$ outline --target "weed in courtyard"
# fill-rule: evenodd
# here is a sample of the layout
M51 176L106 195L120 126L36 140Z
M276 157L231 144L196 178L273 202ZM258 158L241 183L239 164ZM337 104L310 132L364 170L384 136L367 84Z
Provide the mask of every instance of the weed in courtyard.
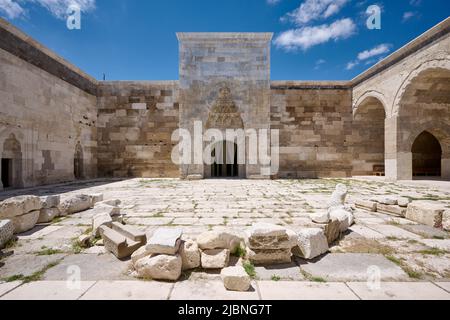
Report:
M415 279L422 279L423 275L421 273L414 270L411 267L407 266L403 260L395 257L391 255L387 255L386 258L397 265L403 269L403 270L410 278Z
M58 265L61 261L61 260L47 264L43 269L39 270L28 276L24 276L23 274L15 275L9 277L2 280L6 282L21 281L24 283L28 283L37 281L41 280L44 274L50 269Z
M251 262L248 261L244 262L243 266L246 272L250 277L254 279L256 276L255 266L251 263Z
M436 248L431 248L429 249L422 250L417 252L424 255L432 255L439 256L444 255L448 252L447 251Z
M163 218L164 217L164 213L163 212L160 212L156 213L151 217L156 218Z
M312 282L322 283L326 283L327 282L326 279L322 278L323 277L318 277L314 276L302 269L301 272L304 277L308 280Z
M394 253L394 249L387 245L383 244L376 240L371 239L367 239L353 239L349 242L339 241L338 245L341 247L343 252L350 253L359 253L376 254L389 255Z
M43 250L35 254L38 256L49 256L57 254L59 254L64 253L61 250L49 248L43 248Z
M18 238L16 237L14 237L8 241L4 246L4 249L11 249L15 247L18 243Z
M281 280L281 277L276 275L272 275L271 280L277 282Z
M245 257L246 253L246 251L244 247L243 249L240 245L231 253L232 255L233 256L242 258Z
M64 217L58 217L54 218L51 222L51 224L56 224L61 222L66 218Z
M75 254L79 254L83 251L83 247L77 238L76 238L72 240L72 252Z
M445 240L445 237L443 236L433 236L433 239L438 240Z

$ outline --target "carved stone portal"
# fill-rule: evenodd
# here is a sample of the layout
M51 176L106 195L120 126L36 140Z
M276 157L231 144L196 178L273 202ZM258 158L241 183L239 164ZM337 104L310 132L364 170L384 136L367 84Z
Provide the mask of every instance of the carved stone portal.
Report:
M217 99L213 105L210 111L207 123L207 128L222 129L236 129L243 128L243 121L237 108L232 98L230 89L228 87L224 87L219 90L219 94Z

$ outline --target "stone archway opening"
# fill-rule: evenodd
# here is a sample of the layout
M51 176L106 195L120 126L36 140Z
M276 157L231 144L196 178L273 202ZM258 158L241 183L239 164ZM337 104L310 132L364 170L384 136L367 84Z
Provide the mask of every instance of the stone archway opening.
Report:
M412 154L412 159L413 177L441 177L442 170L441 166L442 156L442 149L440 144L437 138L426 130L418 136L414 142L411 150Z
M358 105L353 120L352 144L353 146L353 158L352 162L353 166L352 176L385 176L385 125L386 113L383 103L378 99L374 97L367 97Z
M81 145L79 141L75 147L74 164L74 176L76 180L80 180L83 179L84 175L84 167L83 154L83 150Z
M397 126L397 154L398 180L406 180L421 177L434 177L444 180L450 179L450 74L450 70L442 68L430 68L422 71L408 82L401 97L399 104Z
M214 162L211 166L211 178L239 178L238 152L238 145L233 142L222 141L217 143L216 143L212 149L211 156Z
M14 134L10 134L8 138L4 142L3 147L3 151L1 157L1 181L4 188L20 188L23 186L22 179L22 157L21 144L17 139Z

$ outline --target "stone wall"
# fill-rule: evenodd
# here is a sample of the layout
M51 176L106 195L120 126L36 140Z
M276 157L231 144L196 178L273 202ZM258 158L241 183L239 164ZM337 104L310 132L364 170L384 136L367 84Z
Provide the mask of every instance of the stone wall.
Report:
M218 100L220 90L226 89L242 120L244 129L269 129L270 125L270 42L272 37L272 33L179 33L180 69L180 128L185 129L192 133L195 121L201 121L204 129L223 129L221 128L205 128L212 109ZM182 176L196 174L206 177L211 176L210 167L199 164L182 165ZM250 164L246 162L245 173L240 172L240 177L262 176L262 165L258 164ZM246 145L246 158L248 159L249 149Z
M343 83L338 83L334 85L306 83L282 82L272 82L271 91L271 129L280 129L280 171L277 177L289 178L347 177L351 175L352 169L351 161L352 157L348 139L352 134L351 90Z
M172 162L171 155L176 143L171 141L172 133L179 127L178 83L174 81L160 82L117 82L103 82L98 85L98 172L100 177L179 177L179 167Z
M83 153L83 178L96 178L97 172L96 97L26 61L0 48L0 154L3 159L11 159L9 166L10 175L12 175L10 187L25 187L55 183L74 180L74 158L77 143L81 146ZM0 182L0 189L4 186Z

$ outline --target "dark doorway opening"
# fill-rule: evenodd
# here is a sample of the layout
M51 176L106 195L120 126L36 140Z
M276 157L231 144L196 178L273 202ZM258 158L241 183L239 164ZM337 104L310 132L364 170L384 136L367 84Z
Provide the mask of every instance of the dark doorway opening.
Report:
M211 178L235 178L239 177L239 168L238 161L237 144L233 143L227 143L223 142L225 143L220 144L213 149L212 155L216 160L211 167ZM222 148L222 153L221 151L217 148ZM226 149L228 148L232 148L232 150Z
M412 147L413 163L413 177L441 177L441 166L442 150L441 146L439 142L430 132L424 131L416 139Z
M1 161L1 179L3 186L3 188L8 188L12 186L12 182L11 180L12 174L11 176L12 159L8 159L2 158Z

